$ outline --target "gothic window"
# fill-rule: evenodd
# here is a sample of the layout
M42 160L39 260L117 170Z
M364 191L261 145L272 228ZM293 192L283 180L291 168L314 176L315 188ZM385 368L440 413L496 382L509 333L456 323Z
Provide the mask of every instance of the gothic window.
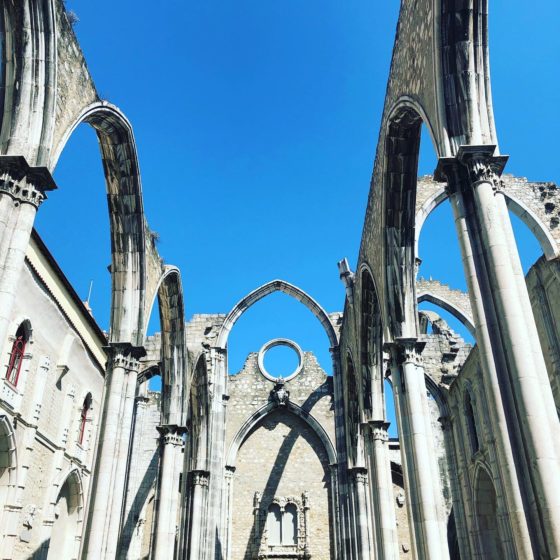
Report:
M295 504L289 503L282 509L278 503L272 503L268 509L267 520L268 546L293 546L297 544L297 508Z
M92 401L92 397L91 393L88 393L83 403L81 411L80 421L80 425L78 437L78 444L83 445L84 441L86 426L89 419L88 417L91 409Z
M465 411L468 434L472 452L473 454L479 451L480 446L479 441L473 407L470 392L466 390L465 405Z
M23 324L21 324L17 330L10 354L9 362L6 374L6 380L14 386L17 386L25 353L25 350L27 342L27 335Z

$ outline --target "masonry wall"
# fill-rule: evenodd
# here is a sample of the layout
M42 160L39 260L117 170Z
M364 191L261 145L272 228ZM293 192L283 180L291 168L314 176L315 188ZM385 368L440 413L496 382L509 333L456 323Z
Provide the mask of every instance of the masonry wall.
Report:
M4 503L0 503L0 558L14 560L31 558L44 559L49 553L51 534L67 535L66 543L62 543L67 559L77 558L83 525L83 519L92 469L103 389L103 365L96 361L83 343L79 333L62 311L46 285L27 261L19 282L8 339L0 352L0 420L14 435L15 448L10 455L3 446L0 450L0 478L6 485L0 495ZM22 321L28 321L32 330L31 338L26 346L24 359L17 385L10 384L5 378L15 332ZM88 392L93 398L86 423L83 440L79 443L82 406ZM58 495L66 481L72 494L69 519L65 522L67 502ZM103 346L100 339L98 350Z
M159 435L157 428L161 423L161 393L146 390L147 381L140 389L136 401L128 483L125 507L124 520L119 553L119 558L135 560L148 558L152 539L153 529L152 525L155 500L155 490L159 461Z
M255 514L255 497L260 501L260 512L265 511L274 498L280 499L293 497L302 502L304 493L309 504L306 532L310 555L317 560L329 560L334 557L332 536L334 515L332 501L329 459L322 441L308 424L285 407L280 406L263 418L250 433L241 446L235 460L235 470L232 486L231 544L232 560L246 560L257 558L259 550L267 538L263 535L264 525ZM226 433L226 450L242 425L256 411L268 403L274 384L258 372L257 354L250 354L242 371L229 379ZM327 433L334 445L334 413L332 409L332 384L311 353L304 352L304 369L297 377L285 384L292 401L313 415Z

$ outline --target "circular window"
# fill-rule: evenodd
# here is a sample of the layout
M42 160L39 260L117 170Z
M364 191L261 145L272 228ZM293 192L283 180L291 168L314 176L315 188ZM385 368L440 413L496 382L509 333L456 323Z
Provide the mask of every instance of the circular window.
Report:
M270 341L263 345L258 354L258 367L263 376L268 379L275 382L281 377L284 381L288 381L292 379L301 372L303 365L303 356L300 347L294 342L288 339L277 338ZM265 355L270 349L279 346L287 347L296 353L297 360L297 364L294 370L288 375L274 375L269 372L264 365L265 359Z

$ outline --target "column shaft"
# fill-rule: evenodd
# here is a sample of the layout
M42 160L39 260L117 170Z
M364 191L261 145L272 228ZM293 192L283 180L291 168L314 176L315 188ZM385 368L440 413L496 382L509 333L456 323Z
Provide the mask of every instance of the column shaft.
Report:
M373 515L375 526L375 540L376 560L398 560L399 556L395 509L394 504L390 461L387 448L388 436L387 432L389 424L383 421L371 421L370 426L371 455L370 460L370 485L373 507Z
M533 336L534 321L526 321L525 311L530 305L526 288L522 289L516 281L506 234L501 226L502 220L496 204L493 182L481 180L474 184L473 200L480 230L481 243L487 263L493 301L499 320L499 325L514 401L513 405L522 437L534 491L551 557L560 556L560 471L553 438L558 437L558 428L550 425L546 404L548 400L543 397L541 380L546 373L540 371L544 363L535 362L531 341Z
M453 212L462 258L463 266L475 324L477 345L479 350L480 363L483 373L484 388L489 404L489 411L504 492L507 505L505 514L509 519L517 549L520 553L520 558L529 558L532 553L529 531L525 517L523 502L520 491L517 470L510 439L495 361L478 277L485 272L479 267L478 274L474 254L476 248L472 242L468 227L464 200L457 188L452 186L449 198ZM450 185L454 178L449 177Z
M139 367L137 361L143 350L124 344L112 344L109 348L109 358L106 376L100 431L98 442L97 459L91 493L83 558L89 560L115 559L116 555L121 517L131 424L134 402L132 386L136 387L136 378ZM128 438L123 430L128 430ZM131 408L129 419L128 408ZM120 462L124 461L124 468Z
M161 463L159 479L159 494L157 504L157 512L155 536L155 544L153 554L154 560L171 560L173 556L176 537L179 502L179 473L177 469L178 463L177 457L182 454L183 441L182 437L187 429L177 426L162 426L158 429L162 435L161 441L162 449Z
M407 457L403 462L406 480L407 502L411 527L411 538L415 551L415 557L419 560L437 560L449 558L448 548L442 545L444 539L441 533L444 529L444 522L439 518L436 495L438 495L439 475L433 472L433 464L429 450L433 443L430 425L425 419L427 404L422 401L427 399L423 369L420 365L419 347L416 339L402 339L394 345L393 354L397 364L394 376L393 385L395 392L395 400L399 410L399 425L402 447L402 454Z

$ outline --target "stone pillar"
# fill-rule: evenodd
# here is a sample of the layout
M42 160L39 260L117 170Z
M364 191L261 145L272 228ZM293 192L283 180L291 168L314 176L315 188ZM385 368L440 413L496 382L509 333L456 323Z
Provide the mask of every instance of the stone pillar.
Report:
M338 460L337 481L338 518L336 523L337 543L338 543L337 554L341 560L347 560L352 557L351 550L350 507L350 501L348 483L348 468L345 432L345 411L342 384L342 377L340 363L340 348L338 346L330 348L333 365L334 402L335 418L335 442Z
M177 468L179 463L177 459L182 453L184 442L183 438L187 428L174 425L158 426L161 437L161 463L159 478L159 494L157 502L157 513L155 535L155 545L152 553L154 560L169 560L173 558L175 544L177 533L177 526L179 503L179 472Z
M191 472L192 496L192 502L190 524L190 542L188 542L188 560L203 560L204 557L203 528L204 505L206 501L209 482L209 471L196 470Z
M399 556L395 508L394 504L390 460L388 453L388 422L375 420L369 422L367 433L370 451L370 477L371 499L373 506L373 517L375 525L375 560L398 560Z
M455 158L449 160L442 159L436 173L436 180L447 180L447 189L456 227L476 332L476 337L485 392L489 402L489 413L505 496L505 514L509 520L516 548L519 552L521 558L529 558L532 554L531 542L520 489L517 468L509 432L498 374L497 365L505 370L505 358L496 348L492 348L490 329L494 331L498 328L495 315L491 309L484 310L481 286L487 286L488 282L479 283L479 277L483 278L486 273L485 266L478 247L471 237L472 231L467 222L467 210L461 189L460 165Z
M5 341L18 283L23 265L37 209L46 198L46 192L53 190L56 186L47 168L41 167L30 167L23 156L0 156L0 345Z
M102 415L100 424L96 466L92 487L83 555L84 560L113 560L116 556L122 515L131 430L135 394L140 357L145 354L145 350L126 343L111 343L108 349L108 364L106 373Z
M224 510L226 517L224 523L225 531L223 543L225 543L225 559L231 558L231 548L232 540L231 536L233 509L233 493L234 477L236 468L234 466L228 465L225 471L226 491L225 493L226 501L224 505Z
M426 417L428 408L424 372L420 354L424 344L413 338L403 338L387 346L393 356L391 366L396 409L399 427L406 490L409 497L407 501L414 555L419 560L447 560L449 556L448 548L444 546L446 530L446 522L440 518L436 496L441 495L439 473L434 471L434 464L430 452L433 442L430 423Z
M554 558L560 556L560 469L554 441L560 437L560 425L557 418L551 419L548 409L551 399L548 393L551 389L542 382L548 375L540 352L534 352L538 337L525 284L518 281L514 264L519 258L510 235L509 218L501 206L503 198L499 191L498 175L502 170L507 158L494 156L495 146L461 146L456 159L461 165L458 170L466 214L465 224L471 241L477 248L473 256L482 302L484 316L489 325L491 351L497 363L502 398L505 405L506 420L520 437L520 447L529 476L538 511L538 523L541 527L549 556ZM441 167L455 163L455 159L443 160Z
M355 505L356 530L358 538L357 541L357 558L364 560L371 559L370 534L368 526L367 496L368 492L367 488L368 480L368 476L367 469L362 467L355 467L351 470L354 485L356 498Z

